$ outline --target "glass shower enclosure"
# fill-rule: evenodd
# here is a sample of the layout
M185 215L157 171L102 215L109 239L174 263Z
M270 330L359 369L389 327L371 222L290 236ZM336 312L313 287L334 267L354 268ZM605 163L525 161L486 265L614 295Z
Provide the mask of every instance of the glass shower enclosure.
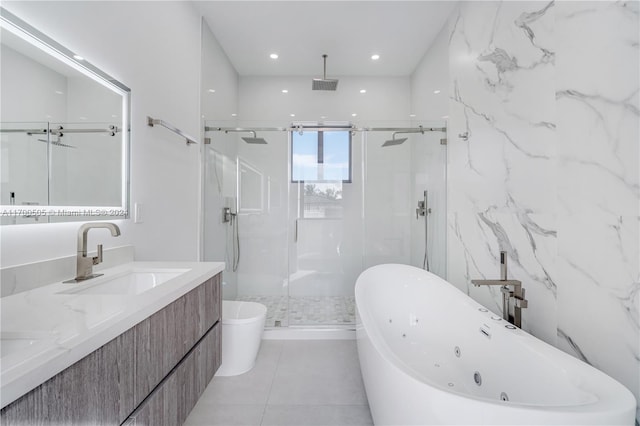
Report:
M419 131L420 127L411 123L360 123L357 127L349 123L292 123L236 122L206 121L203 158L204 261L226 261L223 277L223 295L225 299L255 301L268 307L266 327L348 328L355 323L354 287L358 276L365 268L382 263L402 263L426 268L427 259L431 271L444 277L446 261L446 133L442 131ZM424 200L425 190L429 196L424 216L419 215L418 202ZM445 129L445 122L420 123L425 128ZM393 129L388 131L368 130L373 128ZM406 128L413 133L401 133Z

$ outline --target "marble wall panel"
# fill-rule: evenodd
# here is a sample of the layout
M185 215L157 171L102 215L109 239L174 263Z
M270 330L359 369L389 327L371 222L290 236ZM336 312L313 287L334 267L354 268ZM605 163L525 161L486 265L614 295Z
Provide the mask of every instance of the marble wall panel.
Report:
M640 399L640 184L639 30L640 2L585 2L553 1L549 2L462 2L451 18L449 28L450 108L447 278L460 289L498 313L501 309L501 296L497 289L477 288L470 285L470 279L498 277L500 249L509 252L509 277L522 280L530 305L523 315L523 329L590 363L623 383Z

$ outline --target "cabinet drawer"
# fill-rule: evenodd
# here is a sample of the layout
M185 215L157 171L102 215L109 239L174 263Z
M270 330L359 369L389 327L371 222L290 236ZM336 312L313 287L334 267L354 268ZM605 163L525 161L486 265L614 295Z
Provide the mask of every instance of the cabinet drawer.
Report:
M221 323L217 323L198 343L176 367L168 376L163 379L160 383L135 411L125 424L133 426L158 426L165 425L169 426L182 425L216 371L220 364Z
M219 319L221 314L220 281L220 273L145 320L135 327L136 349L136 361L137 369L136 374L135 407L139 404L177 364L195 344Z

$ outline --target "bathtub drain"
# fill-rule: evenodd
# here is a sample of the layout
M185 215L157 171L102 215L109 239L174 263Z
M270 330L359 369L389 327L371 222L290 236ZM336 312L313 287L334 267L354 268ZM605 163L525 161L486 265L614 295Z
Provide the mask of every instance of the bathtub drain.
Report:
M500 399L503 401L509 401L508 395L504 392L503 391L500 395Z
M482 379L480 374L477 370L475 373L474 371L474 382L479 386L481 386L482 382Z
M459 347L457 345L454 349L454 354L455 352L456 357L460 357L461 355L461 351Z

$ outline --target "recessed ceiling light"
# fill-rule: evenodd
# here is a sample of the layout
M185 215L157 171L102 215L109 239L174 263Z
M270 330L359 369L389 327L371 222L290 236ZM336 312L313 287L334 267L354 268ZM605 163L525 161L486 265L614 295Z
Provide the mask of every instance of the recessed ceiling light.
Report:
M367 92L366 91L365 89L361 89L360 92L361 93L363 94Z
M78 55L74 55L73 58L79 61L81 61L85 59L82 56Z
M352 113L351 115L352 117L356 117L357 115L357 113Z
M417 115L415 114L410 114L409 117L414 117Z
M328 118L326 117L328 116L322 116L319 118L324 119Z
M232 113L231 115L232 117L236 117L238 115L236 113Z
M271 53L270 56L271 59L278 59L279 55L278 57L278 54L274 53Z
M290 117L295 117L295 114L290 114Z
M57 90L54 92L59 95L65 94L64 93L64 92Z
M371 59L374 60L378 60L380 57L380 55L376 54L375 54L371 56Z
M78 118L81 120L87 120L87 117L82 116Z
M443 119L447 119L450 117L447 115L442 116Z
M282 92L283 93L288 93L288 90L287 89L283 89Z
M434 94L438 94L442 91L438 90L434 90L433 94L434 92Z
M216 91L215 89L208 89L208 92L213 93L217 92Z
M117 118L117 115L113 114L112 117L113 118Z

